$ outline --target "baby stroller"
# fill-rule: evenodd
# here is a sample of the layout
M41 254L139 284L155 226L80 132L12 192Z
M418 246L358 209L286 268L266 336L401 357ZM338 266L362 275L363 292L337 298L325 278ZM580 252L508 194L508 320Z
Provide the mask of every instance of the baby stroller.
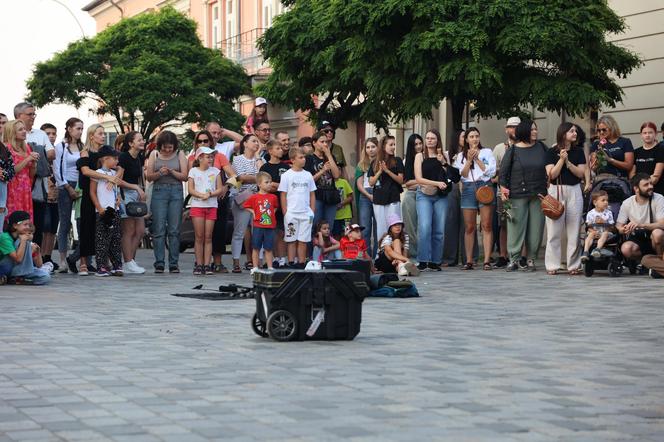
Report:
M591 277L595 270L608 270L609 274L614 277L622 275L624 266L628 268L631 274L636 273L636 263L625 259L621 254L620 249L623 239L620 234L616 234L605 244L604 248L610 252L599 257L595 257L591 256L587 262L583 265L585 277ZM609 205L608 209L612 212L614 221L618 216L622 202L633 194L628 182L624 179L613 175L605 174L601 174L596 177L591 193L598 191L603 190L608 194ZM587 210L584 214L584 219L587 212L593 207L591 195L588 195Z

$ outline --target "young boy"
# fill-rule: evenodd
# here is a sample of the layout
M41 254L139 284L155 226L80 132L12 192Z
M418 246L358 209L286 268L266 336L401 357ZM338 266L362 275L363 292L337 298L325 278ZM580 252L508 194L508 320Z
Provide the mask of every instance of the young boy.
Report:
M120 218L119 208L120 204L120 194L116 185L109 185L109 181L105 180L92 179L90 183L90 193L91 199L97 211L95 242L96 261L98 266L96 276L102 277L111 276L123 276L122 265ZM115 176L119 153L110 146L105 145L100 148L99 169L95 172L109 176ZM107 267L110 257L111 269Z
M344 259L370 259L367 252L367 246L365 241L362 237L362 231L366 228L357 224L352 224L346 228L346 235L340 240L340 247L342 255Z
M603 189L592 193L591 197L594 208L588 212L586 217L587 235L581 260L584 263L588 261L590 256L594 258L600 258L604 254L611 253L602 248L605 244L613 235L614 225L613 214L608 208L608 194ZM592 245L595 239L597 239L597 247L589 254Z
M285 234L284 239L288 246L288 256L289 264L293 265L296 253L300 264L305 264L308 245L312 238L312 228L315 206L315 195L316 185L310 172L304 170L306 158L302 149L298 147L292 147L288 153L292 163L292 168L283 174L278 189L281 193L281 206L284 216Z
M336 239L340 239L344 235L345 229L350 223L352 218L352 210L351 203L353 199L353 192L352 188L346 179L342 178L335 179L335 186L340 195L340 202L337 206L337 210L332 233Z
M282 160L283 150L283 145L276 140L270 140L266 145L269 155L269 161L262 166L260 172L266 172L271 176L272 182L270 192L279 197L278 187L281 180L281 176L292 167ZM285 266L287 262L287 256L286 245L284 241L284 224L283 213L277 210L276 215L277 228L276 226L275 247L276 255L279 259L278 266Z
M6 283L17 284L44 285L50 281L50 269L43 267L39 245L32 243L34 227L30 220L30 214L24 211L14 211L7 219L7 231L0 235L0 286Z
M264 261L268 269L273 269L273 248L277 223L276 218L276 214L279 203L275 194L271 193L272 185L272 181L270 175L265 172L259 172L256 177L256 182L259 189L258 193L252 195L244 202L243 207L252 213L253 222L252 241L252 262L256 264L259 262L259 252L262 248L264 252Z

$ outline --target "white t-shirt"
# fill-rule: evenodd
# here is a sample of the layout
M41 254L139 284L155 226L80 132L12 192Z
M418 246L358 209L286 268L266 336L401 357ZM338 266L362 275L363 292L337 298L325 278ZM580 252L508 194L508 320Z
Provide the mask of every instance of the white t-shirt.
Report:
M490 181L496 173L496 160L490 148L484 148L479 151L479 158L485 166L485 170L483 171L474 163L470 170L467 177L461 176L461 182ZM457 156L454 162L454 167L461 171L467 161L460 152Z
M194 181L194 187L197 192L202 193L212 192L216 190L216 179L220 172L220 170L214 167L209 167L204 171L197 167L193 167L189 172L188 177ZM206 200L202 200L199 198L191 196L191 207L208 208L214 208L218 207L217 197L211 197Z
M229 141L225 142L216 144L215 149L218 152L223 154L227 157L226 158L230 160L235 148L235 142L233 141Z
M632 196L626 199L622 204L616 222L624 225L630 222L634 222L638 224L642 224L651 223L651 214L654 222L664 220L664 196L657 193L654 193L650 204L645 204L641 205L637 203L636 196Z
M505 142L504 142L497 144L494 148L492 152L496 162L497 168L498 169L500 169L502 160L503 156L504 157L507 147Z
M310 198L310 192L316 191L316 186L311 173L305 170L297 171L290 169L281 176L281 180L278 189L281 192L286 192L287 204L286 208L288 213L306 214L311 215Z
M26 139L27 143L35 143L33 144L44 146L45 151L47 152L54 149L53 145L45 132L36 128L34 128L27 133L27 137Z
M606 227L614 225L613 212L607 208L602 212L600 212L595 209L589 211L586 216L586 225L593 228L602 227ZM604 223L598 223L598 220L602 220Z
M113 186L109 191L107 185L108 180L102 180L94 179L97 183L97 198L102 208L106 208L111 207L116 209L118 208L117 204L118 188L117 186ZM111 176L115 176L117 171L113 170L106 170L101 168L95 171L105 175Z
M379 246L379 249L377 253L383 252L385 248L385 247L390 246L393 242L392 238L389 234L384 236ZM409 236L406 232L404 235L405 240L403 246L405 253L404 253L407 257L409 249ZM376 259L378 256L377 254Z

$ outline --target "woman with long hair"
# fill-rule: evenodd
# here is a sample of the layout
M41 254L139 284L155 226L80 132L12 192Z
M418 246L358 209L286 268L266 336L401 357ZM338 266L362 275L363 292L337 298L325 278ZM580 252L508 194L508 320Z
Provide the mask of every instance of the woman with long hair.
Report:
M134 202L143 202L147 199L144 190L144 157L145 141L141 133L136 131L130 131L124 135L116 174L124 181L135 188L124 188L122 192L124 209L121 215L122 243L122 249L124 264L123 269L125 273L143 274L146 269L138 265L135 260L137 250L143 238L145 231L145 222L143 217L130 217L126 212L127 204Z
M77 165L83 146L81 139L84 125L82 120L73 117L66 120L63 140L55 146L56 155L53 164L53 174L59 191L58 196L59 227L58 232L58 249L60 256L60 273L67 273L69 265L66 260L69 243L69 234L72 227L71 219L73 204L80 196L76 189L79 178L79 173Z
M404 169L404 185L406 189L402 199L402 212L405 229L409 234L409 254L415 258L417 255L417 245L418 241L417 228L417 219L416 196L418 184L415 178L414 169L414 162L416 154L422 152L424 145L423 138L418 134L412 134L408 139L406 147Z
M2 230L6 216L8 215L7 210L7 185L14 177L15 173L13 159L11 153L7 147L0 140L0 230Z
M156 148L150 155L147 162L145 178L153 184L151 203L152 223L150 230L152 234L155 260L154 265L155 273L162 274L165 270L165 253L166 241L168 241L168 259L169 273L180 273L179 264L180 231L184 198L183 193L183 182L188 179L188 168L186 156L179 148L179 141L173 132L165 130L160 132L156 139Z
M358 218L359 224L365 228L362 233L371 257L375 256L377 248L378 240L376 233L376 222L373 210L373 187L369 184L368 171L372 162L376 159L378 148L378 139L375 137L369 137L365 141L356 170L355 177L355 189L356 205L358 212Z
M419 270L428 270L441 271L440 264L442 257L445 227L448 205L448 193L452 190L448 170L449 162L443 152L443 147L440 133L435 129L429 129L425 135L424 142L425 146L422 152L416 155L414 165L415 176L419 186L416 198L418 217L418 239L419 243L418 252Z
M634 166L634 150L631 140L622 136L620 128L615 119L609 115L604 115L597 120L597 133L599 138L592 145L590 149L592 151L590 162L591 169L597 174L608 173L626 179ZM597 151L604 151L607 164L601 165L597 157Z
M304 169L311 173L314 179L317 188L315 192L316 202L313 225L318 225L318 222L324 219L333 227L336 216L337 205L340 201L340 197L338 191L335 186L335 180L341 176L341 172L336 163L336 159L331 152L328 137L323 131L317 131L312 137L314 152L306 157L306 163Z
M545 255L545 265L548 275L556 275L561 268L561 245L564 230L566 233L567 240L566 259L567 267L569 275L577 275L581 273L581 249L579 239L583 210L583 194L580 180L584 179L586 158L582 148L578 147L578 135L576 126L569 122L564 122L557 128L556 146L547 151L546 164L546 173L551 184L548 188L548 194L561 201L565 207L563 215L556 220L546 218L547 241Z
M401 216L401 208L400 195L403 190L404 165L400 157L395 156L396 146L396 137L387 135L381 139L376 159L372 163L368 172L369 182L373 187L373 206L377 229L377 235L380 239L387 231L387 219L389 215L394 214Z
M20 120L13 120L6 123L3 134L4 138L4 143L11 154L15 173L14 178L7 183L7 198L6 207L8 216L15 211L24 211L30 214L31 220L33 220L32 181L36 173L36 165L39 158L39 154L31 150L30 146L26 143L27 131L24 123Z
M501 197L505 200L509 199L511 203L510 217L508 221L508 252L510 261L505 270L509 272L517 270L522 248L525 242L527 250L527 259L525 271L536 271L535 260L541 244L544 224L544 217L538 195L547 192L545 167L546 161L547 147L541 142L537 140L538 129L536 124L530 120L524 120L517 127L515 133L516 142L512 148L508 149L501 163L500 174Z
M464 137L464 143L462 151L457 157L454 164L456 168L460 170L462 184L461 205L465 228L464 242L466 261L463 267L464 270L472 270L474 265L472 257L476 237L477 217L479 211L482 230L484 255L483 270L493 270L490 261L493 245L493 231L492 227L493 215L493 202L486 204L480 203L476 197L476 191L483 186L489 186L493 188L491 181L496 171L496 162L491 149L483 147L480 140L480 131L475 127L471 127L466 130Z
M656 193L664 194L664 179L661 178L664 171L664 146L657 143L657 126L652 122L644 122L641 126L640 133L643 143L643 145L635 150L635 164L630 174L630 178L634 176L638 173L644 173L650 176Z

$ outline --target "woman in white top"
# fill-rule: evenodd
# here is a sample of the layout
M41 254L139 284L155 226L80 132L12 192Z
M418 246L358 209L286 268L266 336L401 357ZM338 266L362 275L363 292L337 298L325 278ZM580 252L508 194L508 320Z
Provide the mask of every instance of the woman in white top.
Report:
M251 213L243 208L242 205L247 198L256 191L256 175L264 162L257 157L259 146L259 141L257 137L251 133L243 137L240 143L240 155L235 156L232 162L232 166L237 175L238 182L241 183L239 190L233 189L230 194L234 201L231 204L231 208L234 219L234 227L231 245L233 261L233 273L241 273L241 269L239 263L243 242L244 241L247 257L251 257L250 232L248 230L251 220ZM254 266L252 262L248 261L246 266L247 270Z
M493 204L484 205L477 200L475 192L480 186L493 186L491 180L496 172L496 161L491 149L482 147L480 140L480 133L477 128L471 127L465 132L463 149L457 157L454 166L460 170L462 184L461 201L461 208L463 213L465 229L464 242L467 261L462 270L473 270L472 255L476 232L477 216L479 210L483 236L484 260L483 270L492 270L490 260L493 243L492 221L493 213Z
M60 273L68 273L68 266L66 260L69 242L69 233L71 229L71 217L73 202L81 196L75 191L79 178L79 174L76 163L80 157L80 151L84 148L81 140L83 129L83 122L79 119L74 117L67 120L65 124L65 134L62 142L58 143L55 147L56 156L53 162L53 174L59 191L58 196L59 227L58 234L58 250L60 254Z

